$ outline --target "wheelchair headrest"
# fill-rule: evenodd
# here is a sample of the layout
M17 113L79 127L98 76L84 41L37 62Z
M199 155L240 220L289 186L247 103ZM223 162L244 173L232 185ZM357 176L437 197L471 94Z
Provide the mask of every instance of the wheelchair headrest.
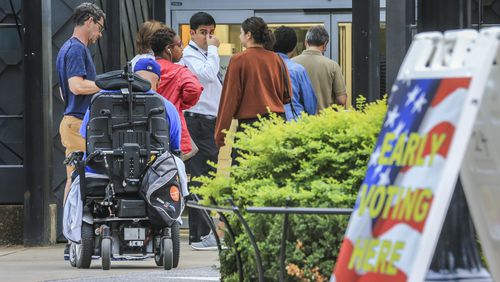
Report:
M127 74L122 70L115 70L117 71L112 71L102 74L96 76L95 82L98 87L103 90L118 90L129 87L129 82L127 79ZM143 78L136 74L133 74L132 91L137 92L146 92L151 89L151 85L149 81Z

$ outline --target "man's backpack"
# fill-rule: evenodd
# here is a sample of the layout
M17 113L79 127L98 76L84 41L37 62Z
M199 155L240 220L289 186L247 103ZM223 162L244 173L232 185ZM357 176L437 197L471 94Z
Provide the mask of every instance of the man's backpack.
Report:
M153 224L161 226L169 226L180 217L184 206L184 196L183 190L188 190L184 186L186 179L182 161L167 151L157 157L147 170L142 181L141 188L141 194L148 204L148 214Z

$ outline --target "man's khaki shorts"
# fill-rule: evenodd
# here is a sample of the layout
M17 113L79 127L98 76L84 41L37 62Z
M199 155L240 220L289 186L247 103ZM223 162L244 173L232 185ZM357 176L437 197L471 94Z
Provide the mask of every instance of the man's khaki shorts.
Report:
M62 145L66 148L65 155L68 156L73 152L78 151L85 151L85 140L80 134L80 128L82 124L82 120L72 116L64 116L60 124L59 132L61 137L61 141Z

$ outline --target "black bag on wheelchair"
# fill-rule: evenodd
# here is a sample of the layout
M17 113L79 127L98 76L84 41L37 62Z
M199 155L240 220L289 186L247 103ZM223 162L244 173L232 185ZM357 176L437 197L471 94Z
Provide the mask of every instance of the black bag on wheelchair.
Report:
M153 224L161 226L169 226L180 217L184 206L184 199L182 194L181 181L179 174L179 169L176 163L176 158L170 152L166 151L158 157L149 167L146 172L142 181L141 190L141 194L148 204L148 213ZM177 161L181 161L179 158Z

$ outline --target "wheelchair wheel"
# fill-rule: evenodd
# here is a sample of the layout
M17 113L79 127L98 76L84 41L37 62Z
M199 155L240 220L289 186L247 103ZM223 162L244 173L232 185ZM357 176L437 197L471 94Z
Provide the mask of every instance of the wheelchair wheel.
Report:
M77 265L77 244L75 243L71 243L69 249L69 260L70 264L72 267L76 267Z
M110 238L103 238L101 242L101 249L102 269L105 270L109 270L110 268L111 262L112 242Z
M163 257L159 254L155 254L154 259L157 266L163 266Z
M94 236L93 229L93 225L83 222L81 232L82 233L81 244L75 249L77 250L76 254L76 265L78 268L82 268L86 269L90 267L93 251Z
M179 222L176 221L172 224L171 229L171 234L173 246L173 268L177 268L179 262L180 252L180 226Z
M163 242L163 249L162 247L163 255L162 253L163 259L163 266L165 270L169 270L172 269L173 263L173 246L172 239L168 238L164 238L162 244Z
M157 266L163 266L163 258L161 254L160 255L161 251L161 250L156 251L159 253L155 253L154 259Z

